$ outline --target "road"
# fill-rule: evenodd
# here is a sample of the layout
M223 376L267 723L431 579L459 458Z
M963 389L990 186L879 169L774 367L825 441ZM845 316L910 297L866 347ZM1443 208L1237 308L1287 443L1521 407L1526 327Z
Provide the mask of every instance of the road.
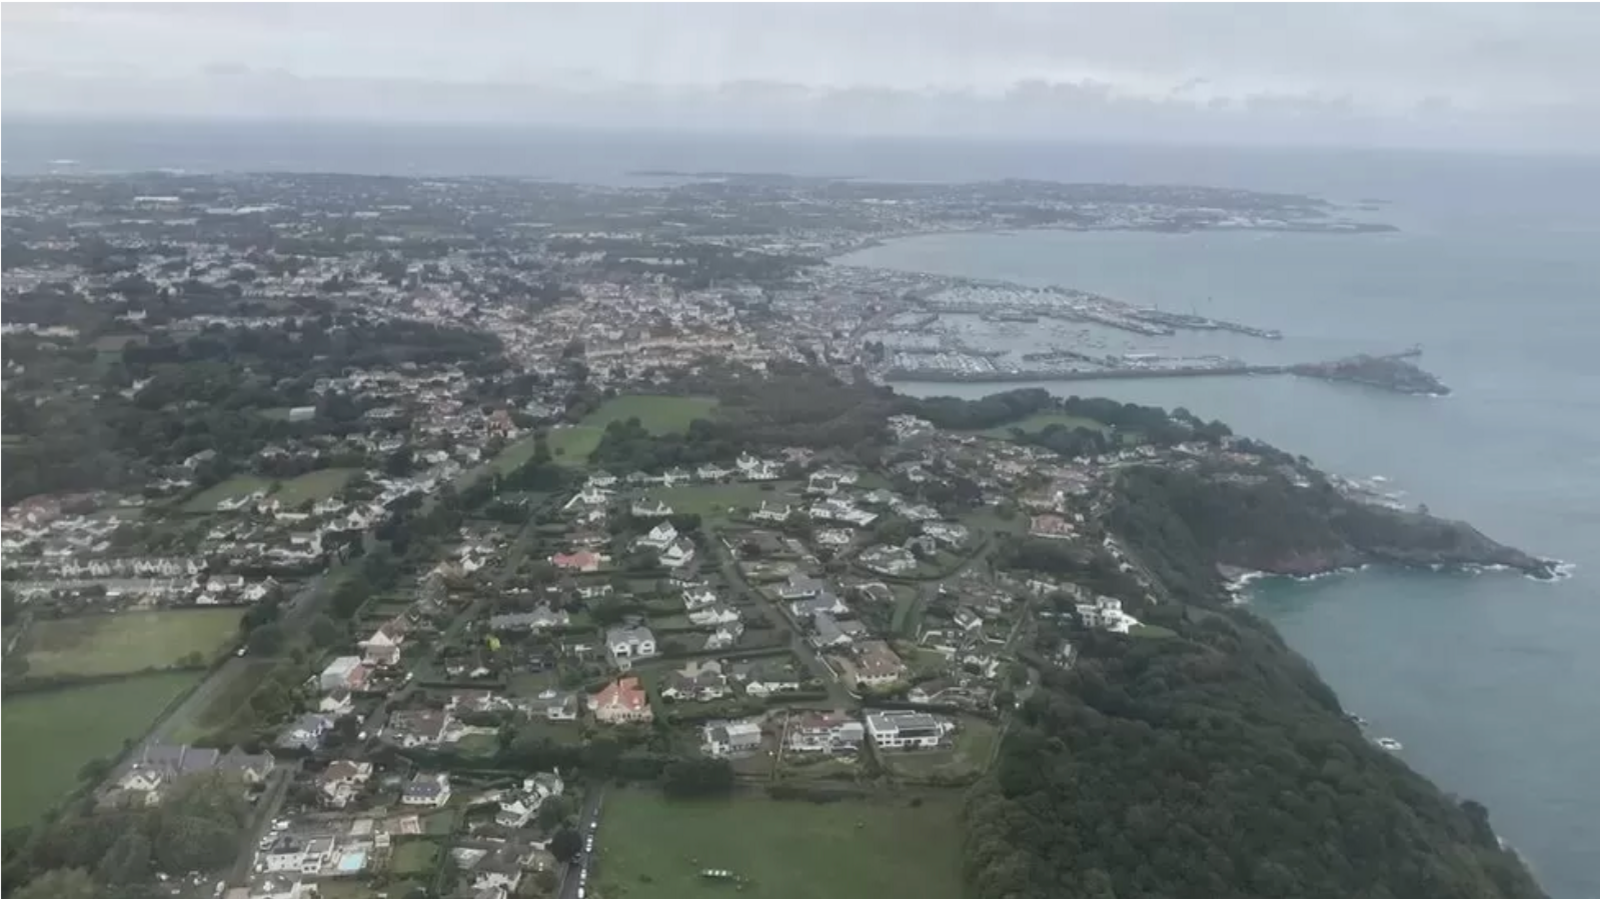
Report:
M764 599L775 614L777 619L791 634L790 646L793 653L806 664L816 678L827 687L830 699L838 708L854 706L854 699L832 670L821 658L792 617L789 610L779 600L769 599L745 580L738 566L738 561L723 543L718 534L708 529L706 533L709 542L722 559L723 571L730 582L737 585L747 593Z
M158 743L171 740L182 727L198 718L233 681L248 674L252 668L271 662L246 656L229 658L192 691L178 707L155 724L146 738L147 743ZM310 620L310 616L320 607L328 572L312 577L284 606L281 620L287 631Z
M594 832L598 824L605 790L604 785L596 785L588 794L578 817L579 834L586 840L594 833L596 841L596 851L599 845L598 834ZM577 899L578 891L583 880L581 872L592 867L591 853L581 850L579 855L567 867L556 899Z
M248 880L259 843L268 832L287 793L288 788L299 772L300 762L296 761L287 764L279 764L270 777L268 786L257 802L257 813L254 826L248 835L240 854L229 874L227 882L231 886L244 886Z

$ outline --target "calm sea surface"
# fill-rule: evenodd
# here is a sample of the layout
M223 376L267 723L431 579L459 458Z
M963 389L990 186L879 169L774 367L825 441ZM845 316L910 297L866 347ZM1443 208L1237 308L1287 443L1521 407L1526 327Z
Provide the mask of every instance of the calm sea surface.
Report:
M1393 201L1379 216L1404 228L1400 234L1360 236L1228 234L1031 233L917 238L855 254L848 263L1078 287L1181 311L1195 311L1284 331L1281 344L1219 334L1138 341L1116 331L1049 335L1046 328L997 329L984 337L1019 348L1084 338L1110 351L1218 352L1256 360L1303 361L1424 344L1423 364L1457 391L1447 399L1418 399L1293 378L1205 379L1069 385L1076 390L1166 406L1183 405L1351 476L1385 475L1392 488L1440 513L1468 519L1499 540L1576 564L1572 578L1544 585L1513 575L1459 576L1373 571L1315 582L1263 584L1252 598L1376 731L1404 741L1404 758L1448 789L1487 802L1496 826L1526 857L1555 899L1600 899L1600 349L1600 167L1597 161L1355 151L1293 151L558 132L550 130L268 123L53 123L6 120L3 163L7 175L56 170L333 171L376 174L515 175L612 184L640 183L626 174L637 169L759 171L937 181L1019 178L1128 183L1182 183L1310 193L1345 204L1369 197ZM915 392L980 394L992 386L902 385Z
M1441 514L1468 519L1496 539L1576 564L1571 578L1549 585L1502 573L1472 577L1376 570L1308 583L1268 582L1251 599L1378 732L1403 741L1403 757L1446 789L1485 802L1499 831L1522 852L1556 899L1600 897L1600 435L1600 256L1594 234L1575 229L1443 227L1417 224L1414 231L1378 236L1220 234L1032 233L914 238L852 255L841 262L1042 284L1060 283L1176 310L1192 310L1284 331L1281 344L1223 334L1151 339L1095 331L1106 349L1218 352L1253 360L1310 360L1424 344L1423 364L1455 389L1448 399L1413 398L1289 377L1043 384L1061 393L1086 392L1168 407L1181 405L1351 476L1385 476L1391 488ZM1013 333L1001 326L986 339L1020 347L1072 339ZM982 395L993 385L898 385L907 392ZM975 334L990 326L968 319L963 327Z

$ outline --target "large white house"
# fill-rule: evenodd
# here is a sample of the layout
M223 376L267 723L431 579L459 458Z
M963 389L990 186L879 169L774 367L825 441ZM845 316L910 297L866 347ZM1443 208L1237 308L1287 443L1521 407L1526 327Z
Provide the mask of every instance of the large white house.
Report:
M882 710L868 712L866 716L866 729L876 747L883 749L929 749L937 747L946 734L954 730L954 724L947 719L926 713L907 710Z
M641 625L625 625L607 629L607 649L614 663L624 670L629 669L634 661L654 657L658 652L655 636L649 628Z

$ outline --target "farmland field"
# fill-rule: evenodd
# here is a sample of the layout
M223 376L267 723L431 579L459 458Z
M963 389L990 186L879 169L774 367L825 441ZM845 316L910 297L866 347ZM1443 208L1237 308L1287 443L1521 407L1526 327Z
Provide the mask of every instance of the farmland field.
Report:
M727 869L740 878L738 892L760 899L875 899L883 896L955 899L961 895L959 795L927 797L915 808L904 798L831 802L777 801L756 793L723 800L670 801L650 789L619 789L608 794L597 840L599 893L610 899L675 899L705 896L709 888L699 872L708 868Z
M695 418L711 418L718 403L714 398L646 395L623 395L609 400L583 420L583 425L603 430L611 422L637 417L646 430L659 434L684 432Z
M242 610L233 608L173 611L135 612L38 621L29 629L27 658L30 674L42 676L119 674L169 666L191 653L198 653L206 663L236 638Z
M584 425L577 425L551 429L548 434L547 442L553 457L559 464L577 466L583 466L587 464L589 456L599 444L602 434L601 428Z
M6 699L2 704L5 764L14 771L27 771L27 777L8 777L3 802L4 826L9 827L34 821L77 784L79 771L85 763L98 758L111 758L121 750L124 740L140 738L167 704L198 681L200 674L184 672L142 675L107 683L28 694Z
M219 502L244 496L257 491L265 492L270 490L271 482L263 478L252 475L236 475L213 486L195 495L182 506L183 511L192 512L216 512Z
M311 503L330 497L339 492L350 478L357 473L357 469L345 468L330 468L310 472L284 481L274 496L284 505L292 508Z

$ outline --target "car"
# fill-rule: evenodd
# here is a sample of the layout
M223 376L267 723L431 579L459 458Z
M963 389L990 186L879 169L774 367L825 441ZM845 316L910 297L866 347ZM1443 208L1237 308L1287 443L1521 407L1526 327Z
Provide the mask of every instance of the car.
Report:
M596 832L598 827L598 820L592 820L589 825L589 829L590 833Z
M577 899L584 899L585 895L585 888L582 886L580 886L577 893Z

